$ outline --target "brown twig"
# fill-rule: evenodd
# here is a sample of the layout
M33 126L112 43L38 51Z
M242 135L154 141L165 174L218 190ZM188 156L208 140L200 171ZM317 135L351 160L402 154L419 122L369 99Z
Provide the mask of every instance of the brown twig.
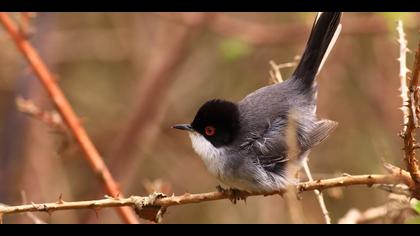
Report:
M283 196L286 205L288 210L291 223L296 224L304 224L306 220L305 219L304 209L297 193L297 189L293 186L288 186L287 191Z
M21 12L20 15L20 20L18 24L19 26L20 33L24 35L22 36L28 37L32 34L33 30L30 24L32 19L35 17L36 13L32 12Z
M404 126L401 135L404 141L404 159L406 163L407 169L415 183L415 191L419 193L420 187L420 173L415 151L416 147L415 132L418 125L417 118L417 113L419 105L418 102L418 76L420 68L420 42L416 54L413 75L411 79L407 79L406 54L408 52L402 20L399 20L397 26L397 31L399 36L398 41L400 45L400 55L399 59L400 65L400 78L401 86L400 90L403 103L402 109Z
M363 212L358 211L360 210L355 209L351 209L347 212L345 216L338 221L339 224L359 224L363 223L370 222L383 218L388 212L388 206L384 205L385 206L374 207L376 208L370 208Z
M16 105L19 111L30 116L35 118L35 119L39 120L48 126L62 133L67 133L68 129L67 128L63 122L61 117L58 113L54 111L48 112L41 109L37 106L34 103L34 102L28 99L25 99L21 97L17 97L16 100Z
M139 208L139 203L144 203L139 210L156 207L159 208L166 208L171 206L205 202L231 198L227 192L208 192L210 193L191 194L187 193L179 196L171 196L167 197L160 194L155 194L145 197L134 196L127 198L112 198L88 201L70 202L65 202L61 200L55 203L50 203L34 204L15 206L0 206L0 215L37 211L50 213L54 211L74 209L99 209L109 207L132 206ZM396 184L401 183L411 185L412 181L410 177L402 174L391 174L387 175L368 175L346 176L328 179L312 181L301 183L296 186L298 193L306 191L321 190L337 187L342 187L356 185L364 185L371 186L377 184ZM264 196L284 193L284 191L276 191L268 193L241 193L242 197L247 197L251 196L264 195Z
M26 212L26 214L28 217L29 218L35 223L33 224L47 224L47 223L39 218L31 212ZM27 204L27 199L25 191L22 190L21 193L22 202L23 204Z
M315 189L314 192L316 196L321 209L321 211L324 217L326 224L331 224L331 218L329 214L329 212L327 208L324 200L323 195L318 189ZM307 176L309 180L309 181L313 181L312 175L309 167L308 160L305 160L303 163L303 167Z
M47 91L64 121L68 127L84 153L87 161L92 169L98 176L104 185L107 193L112 196L117 196L121 194L119 188L91 140L90 139L85 130L81 125L75 113L49 70L36 51L32 46L20 32L14 23L7 14L2 12L0 15L0 21L30 65L36 75ZM123 220L128 223L139 223L133 212L128 208L117 208L120 215Z
M414 128L418 128L418 118L420 113L419 108L419 87L420 65L420 40L419 40L415 57L413 73L411 78L409 87L412 101L412 106L411 112L413 117L412 119L414 124ZM414 142L414 137L411 149L412 147L412 152L410 156L407 161L409 171L413 178L416 183L420 185L420 172L417 160L415 154L415 149L418 148L419 144Z
M292 67L298 63L293 62L277 65L274 61L270 61L270 64L273 70L270 70L271 80L274 83L279 83L283 82L282 76L280 70L281 68ZM295 124L289 123L287 134L288 140L289 153L294 152L291 150L298 150L297 145L296 133L296 129ZM331 224L331 218L330 216L324 200L323 195L319 190L313 190L316 196L326 223L327 224ZM308 164L308 159L303 162L303 168L309 180L310 181L314 181ZM298 214L291 209L291 215L294 220L299 220Z
M338 224L357 224L387 222L400 223L404 222L407 216L401 219L405 210L406 211L411 212L414 216L418 215L412 207L410 202L411 198L406 196L402 196L398 194L389 194L389 201L385 204L381 206L375 207L370 208L364 211L359 210L354 208L349 210L340 220L339 218Z

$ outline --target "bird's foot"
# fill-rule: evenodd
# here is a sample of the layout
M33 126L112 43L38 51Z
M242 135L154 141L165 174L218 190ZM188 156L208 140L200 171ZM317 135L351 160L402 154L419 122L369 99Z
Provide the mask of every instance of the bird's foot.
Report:
M237 201L244 200L246 203L246 199L249 194L248 192L242 191L238 189L230 188L226 188L228 189L223 188L219 185L217 186L216 187L217 191L222 193L228 196L228 199L234 204L236 204Z

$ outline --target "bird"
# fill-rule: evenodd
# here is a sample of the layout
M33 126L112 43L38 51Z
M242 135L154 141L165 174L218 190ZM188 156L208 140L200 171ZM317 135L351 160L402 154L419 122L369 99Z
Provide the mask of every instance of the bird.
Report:
M307 160L310 150L328 137L339 124L335 121L318 118L316 112L318 87L315 79L334 45L341 31L341 12L323 12L316 15L306 46L299 62L290 78L280 83L265 86L254 91L236 103L222 99L210 99L200 107L191 123L173 125L172 128L188 131L192 146L195 151L201 158L210 173L220 180L220 182L232 189L252 193L267 193L284 189L288 186L298 183L295 173L302 167L302 163Z

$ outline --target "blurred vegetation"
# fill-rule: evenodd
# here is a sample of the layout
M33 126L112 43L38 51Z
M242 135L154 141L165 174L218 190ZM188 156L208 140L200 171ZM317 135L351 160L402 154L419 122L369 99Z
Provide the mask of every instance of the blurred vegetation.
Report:
M270 59L280 63L291 62L304 48L315 13L220 13L223 17L242 22L241 27L212 23L212 18L194 26L186 26L193 14L171 13L39 13L31 22L32 32L30 39L56 75L61 86L120 185L125 195L146 195L149 184L161 180L167 192L176 194L214 191L218 181L207 172L202 162L192 149L187 135L170 128L172 124L191 121L200 105L210 98L221 98L236 101L269 82ZM403 18L409 46L414 51L419 39L420 13L344 13L342 34L319 76L318 116L338 121L340 126L324 143L313 150L310 156L310 165L316 179L344 174L383 173L381 158L402 167L402 141L397 135L401 128L402 118L400 107L398 68L398 46L396 42L395 21ZM53 109L46 94L5 32L0 29L0 181L0 202L11 205L22 203L20 191L25 190L29 202L55 202L62 193L64 201L102 198L104 193L97 179L87 165L74 141L56 132L44 124L17 111L14 100L18 95L30 99L45 110ZM277 196L249 198L246 203L234 205L227 201L219 201L169 208L163 223L291 223L284 199ZM335 222L351 208L362 210L385 204L388 194L380 190L361 186L325 191L326 203ZM103 209L96 218L95 212L87 210L56 212L51 215L36 214L49 223L115 223L121 221L112 209ZM171 58L177 39L185 36L180 49L174 53L184 54L158 85L158 92L144 98L144 86L152 86L149 81L155 71L164 69L165 61ZM312 192L301 194L306 223L323 223L323 218ZM24 214L5 217L5 223L31 222ZM146 118L138 130L126 128L137 122L135 114L143 114ZM138 108L140 98L159 109ZM282 69L283 78L290 76L294 68ZM129 145L122 139L129 132L133 132ZM408 54L408 67L412 67L414 54ZM120 155L114 150L126 149L127 155ZM258 26L271 30L264 34ZM14 18L19 21L19 13L13 13ZM419 202L414 207L419 211Z

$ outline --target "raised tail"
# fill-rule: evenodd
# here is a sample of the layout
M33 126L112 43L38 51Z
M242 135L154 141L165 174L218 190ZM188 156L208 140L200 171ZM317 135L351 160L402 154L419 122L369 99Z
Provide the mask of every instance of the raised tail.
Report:
M341 30L340 17L341 19L341 12L326 12L318 14L316 18L303 55L294 73L292 78L300 80L306 88L311 87L316 76L320 70L335 42Z

